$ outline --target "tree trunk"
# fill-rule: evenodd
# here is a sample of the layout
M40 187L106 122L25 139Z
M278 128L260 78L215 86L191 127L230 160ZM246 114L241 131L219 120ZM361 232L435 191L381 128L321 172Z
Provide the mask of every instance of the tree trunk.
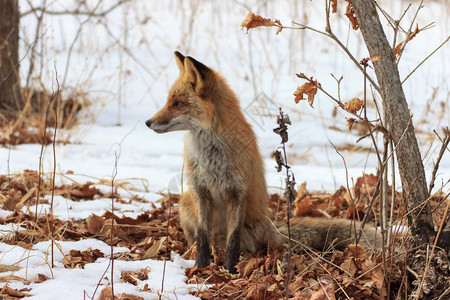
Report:
M389 131L396 147L396 153L403 191L403 195L407 203L407 211L417 208L408 215L408 222L416 244L428 243L434 241L435 233L430 206L427 200L429 196L427 188L425 173L418 144L411 121L410 112L406 101L393 51L387 40L381 24L373 0L351 0L359 24L361 32L371 57L381 54L381 59L374 63L374 69L380 87L383 104L387 119L385 121L388 125Z
M22 108L22 103L20 99L19 88L20 80L19 82L18 71L19 67L18 58L19 36L19 23L20 17L18 4L18 0L0 0L0 54L1 58L0 63L0 112L5 116L9 117Z

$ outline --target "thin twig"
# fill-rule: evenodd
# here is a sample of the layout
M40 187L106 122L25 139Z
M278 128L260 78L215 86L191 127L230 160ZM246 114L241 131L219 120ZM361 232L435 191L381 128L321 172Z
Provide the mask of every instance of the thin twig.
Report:
M115 196L116 194L114 188L114 182L118 172L118 156L116 152L115 153L115 160L112 178L111 183L111 209L112 215L111 224L110 245L111 255L110 259L111 263L111 275L110 277L112 293L112 297L114 298L114 251L113 253L114 248L113 243L114 233L115 213L114 214L115 207L114 209Z
M113 283L114 285L113 270L114 259L113 252L113 237L115 217L114 210L114 200L115 196L114 187L114 182L117 174L117 170L118 160L120 156L120 150L118 155L116 151L115 153L115 161L114 165L112 178L111 183L111 208L112 212L111 227L110 244L111 252L110 259L108 263L108 265L103 273L100 278L98 282L91 298L91 299L95 299L95 296L97 291L101 284L101 282L105 276L111 265L111 278L110 278L112 289L112 295L114 298L114 288ZM121 145L122 140L119 144L119 148Z
M169 240L169 227L171 215L171 210L172 204L171 195L170 191L168 191L169 207L167 222L166 231L166 251L163 264L163 270L161 286L161 291L159 294L159 298L160 300L164 291L164 287L166 270L166 265L169 248L169 244L168 246Z
M432 52L419 63L405 78L401 83L402 85L420 66L427 60L436 52L444 45L449 41L450 37L449 35L446 40L442 43Z
M430 182L428 193L429 196L431 196L432 189L433 189L437 171L438 171L439 165L440 162L445 152L445 150L449 144L450 140L450 135L447 127L447 131L440 149L440 151L435 163L432 173L432 176Z
M73 40L70 46L68 51L65 69L65 72L63 78L62 85L61 85L63 90L64 90L67 77L69 69L70 62L73 49L79 37L83 27L86 23L90 21L93 16L93 15L98 8L102 2L104 0L99 0L94 8L85 20L82 22L80 24Z
M50 227L51 240L52 268L55 267L54 262L54 217L53 213L54 195L55 188L56 168L56 139L58 124L58 114L60 91L60 87L58 79L58 74L56 69L56 65L54 65L55 69L55 75L57 86L56 97L54 106L55 116L54 132L52 145L53 151L53 163L52 186L51 198L50 209L50 221L51 229Z
M31 9L21 14L21 18L27 15L33 13L37 13L35 12L40 11L43 13L50 15L85 15L97 17L103 17L124 3L125 3L131 0L119 0L116 4L107 9L103 11L98 13L94 13L95 9L91 11L81 11L77 9L72 11L67 10L61 11L50 11L46 9L45 5L42 7L31 8Z
M407 33L407 37L403 43L400 51L398 55L397 62L395 63L399 64L401 58L403 53L406 46L409 41L409 37L412 33L412 29L415 21L421 8L423 8L423 0L422 0L419 5L414 16L412 20L409 28Z
M391 156L391 190L392 192L391 197L389 225L389 229L387 239L387 244L389 245L391 244L392 234L392 228L394 212L395 202L395 160L394 156ZM393 150L393 143L392 139L389 140L389 145L390 151L392 154Z
M351 205L354 209L356 212L356 206L350 189L348 179L348 170L344 156L340 153L335 145L329 140L329 141L334 148L337 154L342 158L344 165L346 176L346 180L347 190L350 197L350 203ZM357 246L358 242L358 241L356 233L356 222L353 222L353 226L352 228L354 231L355 243Z

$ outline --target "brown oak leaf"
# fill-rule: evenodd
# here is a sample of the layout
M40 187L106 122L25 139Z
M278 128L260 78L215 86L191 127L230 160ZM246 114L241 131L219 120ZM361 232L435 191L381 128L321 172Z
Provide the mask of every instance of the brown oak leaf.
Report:
M254 13L250 12L248 14L241 24L242 28L246 27L247 31L247 33L249 29L263 26L267 27L268 26L278 26L276 25L282 26L281 22L278 20L273 21L270 19L264 18L259 15L255 15ZM278 29L276 33L277 34L282 31L282 27L278 27Z
M344 109L351 113L355 114L358 111L363 107L364 103L364 101L357 98L353 98L344 105Z
M294 93L295 99L294 99L297 104L301 100L307 100L303 97L305 93L308 97L307 99L310 106L313 107L314 99L315 96L317 92L317 81L314 81L314 83L308 82L305 83L301 86L297 87L296 91Z
M348 18L349 19L353 29L356 30L360 29L359 28L359 24L356 18L355 13L350 0L344 0L348 2L348 5L347 5L345 14Z

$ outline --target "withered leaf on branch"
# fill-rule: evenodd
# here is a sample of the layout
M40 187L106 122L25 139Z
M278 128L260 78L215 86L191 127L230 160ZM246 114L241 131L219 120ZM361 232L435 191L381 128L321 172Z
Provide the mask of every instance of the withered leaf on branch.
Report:
M359 28L359 24L356 18L355 13L350 0L344 0L348 2L348 5L347 5L345 14L348 18L349 19L351 24L352 24L352 28L355 30L358 30Z
M375 56L370 58L371 61L374 62L379 61L381 59L381 55L379 54L375 55Z
M337 0L331 0L330 3L331 1L332 13L336 13L337 11Z
M290 119L288 115L283 113L280 107L280 111L278 116L277 114L277 123L279 126L273 130L276 134L280 135L281 139L282 139L282 143L286 143L288 140L288 138L287 125L291 125L291 123Z
M354 118L346 118L347 122L347 123L349 130L351 130L353 125L356 121L356 119Z
M279 172L282 170L282 166L284 166L284 164L281 152L277 150L274 153L274 157L276 161L277 165L276 168L278 173Z
M317 92L317 86L320 84L316 81L318 80L313 80L311 76L311 80L298 87L294 93L295 99L294 99L297 104L298 104L300 100L307 100L304 98L304 94L308 95L308 102L313 109L314 98ZM303 74L296 74L297 77L302 78Z
M242 28L246 27L247 31L247 33L249 29L263 26L267 27L270 26L278 26L276 25L282 26L281 22L278 20L273 21L270 19L264 18L259 15L257 15L253 14L255 13L249 12L247 16L243 21L241 24ZM276 33L277 34L282 31L282 27L278 27L278 29Z
M364 101L357 98L353 98L344 105L344 109L351 113L355 114L357 112L363 107L364 103Z
M403 44L407 41L409 41L413 39L420 31L418 27L418 25L416 25L416 28L414 32L410 35L409 35L405 41L401 42L395 47L394 51L394 55L397 57L400 53L403 47Z

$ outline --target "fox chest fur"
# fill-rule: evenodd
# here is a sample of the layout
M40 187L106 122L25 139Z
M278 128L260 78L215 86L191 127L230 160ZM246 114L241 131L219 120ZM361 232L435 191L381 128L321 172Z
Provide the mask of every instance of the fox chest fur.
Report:
M192 187L197 189L208 188L213 198L215 204L222 204L223 199L227 197L229 193L242 193L244 189L243 179L239 171L234 168L232 161L235 155L232 149L229 148L223 136L219 135L214 131L210 129L202 129L192 130L186 133L185 138L185 158L187 162L187 167L189 183Z

